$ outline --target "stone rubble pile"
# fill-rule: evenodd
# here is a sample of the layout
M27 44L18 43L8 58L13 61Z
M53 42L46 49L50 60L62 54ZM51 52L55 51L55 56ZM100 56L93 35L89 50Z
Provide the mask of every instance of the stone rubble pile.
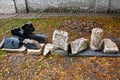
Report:
M38 34L32 33L36 30L35 29L32 23L30 22L29 22L25 24L20 28L21 27L16 27L11 30L12 37L6 38L4 38L0 45L0 48L2 48L2 50L11 51L28 51L26 52L34 54L35 53L39 54L43 53L41 52L44 48L44 46L47 42L47 36L44 34Z
M0 48L1 46L2 50L13 51L23 51L28 50L26 51L30 54L35 54L39 55L43 54L45 56L50 55L48 54L54 55L58 55L65 56L69 54L69 52L70 50L73 55L80 54L82 52L83 52L89 48L93 51L103 51L105 53L115 53L119 52L119 50L116 44L116 43L109 39L104 39L103 36L103 30L100 28L94 28L92 31L91 36L91 40L83 38L80 38L75 40L70 43L68 43L69 35L68 37L68 32L59 30L56 30L53 32L52 43L47 43L47 36L44 34L34 34L33 32L35 29L32 24L33 23L26 23L22 28L22 30L19 28L18 27L11 30L13 37L3 39L3 40L0 45ZM19 43L20 45L20 46L18 45ZM22 40L22 44L21 42Z

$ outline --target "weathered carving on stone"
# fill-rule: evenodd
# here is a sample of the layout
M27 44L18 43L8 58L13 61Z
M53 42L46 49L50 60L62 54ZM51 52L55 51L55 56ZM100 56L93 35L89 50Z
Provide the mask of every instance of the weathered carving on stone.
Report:
M54 50L57 49L61 49L65 51L69 50L68 49L68 33L65 31L61 31L55 30L53 34L53 38L52 38L54 49Z
M102 40L103 38L103 30L99 28L94 28L92 31L91 37L90 46L91 50L95 50L93 51L97 50L100 50L103 42Z

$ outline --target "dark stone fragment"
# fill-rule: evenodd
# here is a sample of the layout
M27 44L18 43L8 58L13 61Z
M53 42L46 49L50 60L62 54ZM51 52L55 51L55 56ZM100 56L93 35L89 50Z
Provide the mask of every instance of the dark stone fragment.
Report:
M40 47L33 43L28 43L23 45L28 49L40 49Z
M24 46L28 49L40 49L41 47L39 43L35 40L29 39L25 39L23 42Z
M36 29L32 26L34 25L30 22L26 23L23 27L22 25L22 28L24 32L24 34L30 34Z
M21 47L23 45L22 40L21 38L17 37L13 36L15 37L5 38L5 40L3 46L3 48L12 49L17 49Z
M47 43L47 36L44 34L30 34L29 37L31 39L33 39L39 42L40 43Z
M24 39L25 37L24 33L23 32L19 27L15 27L15 28L11 30L11 34L14 36L16 36Z

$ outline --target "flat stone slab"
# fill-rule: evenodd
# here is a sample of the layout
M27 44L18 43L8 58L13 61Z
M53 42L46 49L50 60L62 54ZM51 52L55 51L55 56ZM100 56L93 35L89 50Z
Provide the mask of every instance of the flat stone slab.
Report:
M71 57L95 57L93 56L102 57L120 57L120 53L114 53L110 54L104 53L101 51L93 51L89 49L91 48L88 48L88 49L75 55L74 55L71 53L67 54Z
M12 52L22 52L26 51L26 48L23 46L22 46L18 49L10 49L2 48L1 50Z

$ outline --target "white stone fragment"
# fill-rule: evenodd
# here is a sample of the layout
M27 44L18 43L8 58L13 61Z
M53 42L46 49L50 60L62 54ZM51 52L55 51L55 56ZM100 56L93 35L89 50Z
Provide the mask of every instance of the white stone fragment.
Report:
M61 49L65 51L68 51L68 32L64 31L61 31L55 30L53 34L53 39L52 37L53 45L54 47L52 48L57 49Z
M47 43L49 44L46 44L44 49L43 54L45 57L53 48L53 44Z
M103 41L103 30L99 28L94 28L92 31L91 37L90 46L91 50L97 51L95 50L100 50L103 43L102 39Z
M79 38L81 39L76 39L75 41L71 42L71 46L72 54L76 54L88 48L89 42L89 40L84 38Z
M3 39L0 43L0 47L1 49L4 43L5 39L6 38L3 38Z
M109 39L104 39L104 48L103 52L106 53L114 53L119 52L119 50L116 44L116 43Z

